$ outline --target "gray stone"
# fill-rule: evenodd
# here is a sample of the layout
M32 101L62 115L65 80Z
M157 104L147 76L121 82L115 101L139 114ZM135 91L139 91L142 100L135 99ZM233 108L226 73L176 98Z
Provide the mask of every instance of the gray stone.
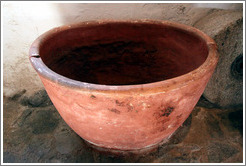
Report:
M55 133L56 147L57 151L61 154L68 154L77 149L77 150L82 147L82 141L80 137L76 134L74 132L70 132L70 131L65 130L60 132L56 134Z
M32 138L32 133L27 129L29 128L17 128L19 129L11 130L9 133L8 137L7 138L9 139L4 138L4 142L7 143L9 148L14 148L19 147L23 144L25 144L29 143L31 136Z
M52 104L51 100L50 100L48 95L46 91L45 90L41 90L37 92L33 95L28 98L28 104L33 107L42 107L52 105Z
M52 141L53 141L52 137L43 135L44 136L35 136L31 139L30 139L28 144L25 147L22 152L23 154L22 158L21 156L21 161L24 162L38 162L43 160L44 159L50 158L54 157L55 153L52 153Z
M201 30L207 34L214 39L218 46L218 50L220 55L219 61L216 69L204 92L203 96L212 103L225 108L237 106L242 105L243 101L243 81L242 76L243 70L242 66L243 40L243 16L241 11L215 10L209 14L194 25L197 28Z
M238 110L240 111L230 112L228 116L228 117L230 121L230 124L233 128L238 129L242 136L243 134L243 110Z
M29 109L27 109L23 111L22 115L18 118L17 123L19 127L22 127L26 120L31 114L33 110Z
M27 96L23 96L22 98L21 96L20 103L20 104L24 106L28 106L28 102L29 98Z
M168 163L183 163L198 162L200 161L199 158L201 154L199 154L200 149L202 148L195 144L177 144L173 145L168 145L162 149L159 149L162 151L157 153L161 153L161 162ZM196 155L197 154L199 155Z
M54 111L57 111L52 109L51 109L48 109L44 110L37 110L33 112L29 122L28 123L29 126L31 127L33 134L38 134L49 133L53 131L57 126L59 123L59 121L57 117L55 116Z
M214 108L218 107L218 106L210 102L203 96L201 96L197 104L196 105L196 106L208 108Z
M16 157L13 153L9 152L3 152L3 162L6 163L12 163L16 162Z
M20 91L15 94L11 97L9 98L13 100L18 100L22 95L26 93L26 90L24 89Z
M208 161L211 162L217 163L221 162L226 159L233 156L234 155L239 152L236 148L231 145L227 143L213 142L211 142L208 147Z
M207 131L208 133L211 137L212 138L223 138L224 136L224 134L220 126L220 124L218 120L219 119L217 119L211 114L207 114L209 115L205 116L205 122L207 127Z

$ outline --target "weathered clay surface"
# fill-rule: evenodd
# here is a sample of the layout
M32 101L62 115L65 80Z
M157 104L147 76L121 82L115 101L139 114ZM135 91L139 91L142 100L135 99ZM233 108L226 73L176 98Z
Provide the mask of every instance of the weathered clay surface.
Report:
M82 22L77 24L60 27L51 30L35 40L30 49L30 61L38 73L44 85L49 96L62 117L69 126L84 139L97 146L117 150L138 150L155 146L170 136L188 117L202 93L217 63L218 58L216 46L213 40L203 33L194 28L172 22L164 21L138 20L134 21L104 21Z
M26 96L22 96L16 100L8 98L4 98L4 105L3 110L4 115L3 160L4 163L11 163L22 162L20 163L32 162L45 163L43 162L56 163L64 162L77 163L92 163L96 162L107 163L135 162L146 163L162 163L166 162L175 163L183 162L181 163L198 162L205 163L209 162L214 163L226 162L238 163L243 161L243 113L242 108L231 110L222 110L214 108L195 107L190 116L184 123L172 136L167 143L147 153L138 154L134 153L114 153L98 151L89 146L68 126L60 116L53 105L38 107L23 106L20 100ZM50 116L50 120L45 116L40 116L42 112ZM206 101L202 100L198 102L201 106ZM29 125L35 123L36 126Z
M224 107L232 107L243 104L243 16L242 12L236 11L215 10L202 19L197 22L194 26L206 33L216 41L220 55L220 58L216 69L203 94L209 101L219 106Z

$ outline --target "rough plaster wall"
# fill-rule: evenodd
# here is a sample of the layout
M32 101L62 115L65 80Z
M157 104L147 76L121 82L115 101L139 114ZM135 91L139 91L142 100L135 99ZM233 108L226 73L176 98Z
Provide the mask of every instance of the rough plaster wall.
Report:
M19 91L25 88L29 92L37 90L42 88L43 86L36 73L33 69L29 62L28 56L28 52L30 45L36 37L53 27L61 24L59 15L55 7L51 4L34 4L30 3L26 4L16 3L3 3L2 9L3 37L3 91L5 96L10 96Z
M28 94L33 93L34 91L44 88L36 73L32 67L28 59L28 51L30 46L34 39L35 39L40 35L51 28L65 24L81 21L101 19L149 19L170 20L190 25L194 25L196 21L207 14L212 9L193 8L192 4L145 4L143 3L131 4L73 4L31 3L18 3L4 2L2 10L3 20L3 84L4 88L3 91L5 96L11 96L20 91L26 89Z
M192 4L162 4L164 3L158 4L139 3L135 3L102 4L95 4L81 4L77 5L71 4L56 4L57 7L62 17L63 23L73 23L77 21L82 21L100 19L150 19L169 20L191 25L198 19L202 17L208 13L211 9L194 8Z

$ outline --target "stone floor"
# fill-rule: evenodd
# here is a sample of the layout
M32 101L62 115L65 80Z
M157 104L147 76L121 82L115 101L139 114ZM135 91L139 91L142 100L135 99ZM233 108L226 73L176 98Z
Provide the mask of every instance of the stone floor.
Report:
M4 98L3 113L4 133L3 146L3 163L30 163L34 162L47 163L72 163L76 162L83 163L119 163L123 162L158 163L187 163L191 162L214 163L238 163L243 162L243 109L239 107L232 110L227 109L223 110L214 107L202 97L190 116L180 128L175 132L167 143L147 153L138 154L132 153L117 154L102 152L95 149L90 146L68 127L58 113L44 90L40 91L32 96L25 96L25 90L10 98Z

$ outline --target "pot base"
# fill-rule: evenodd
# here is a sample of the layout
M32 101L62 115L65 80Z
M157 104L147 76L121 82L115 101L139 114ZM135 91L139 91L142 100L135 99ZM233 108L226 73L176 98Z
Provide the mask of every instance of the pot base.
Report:
M185 138L189 131L191 126L192 116L192 114L190 114L190 115L180 127L173 133L164 139L160 142L152 145L147 146L143 148L130 150L124 150L109 148L102 147L92 142L83 139L86 144L94 150L100 153L116 155L117 156L131 155L134 154L138 156L139 155L144 155L160 150L158 149L171 144L175 144L181 142Z
M152 145L147 146L143 148L128 150L124 150L109 148L102 147L89 141L85 140L84 140L87 145L97 151L103 153L109 153L118 155L131 154L144 154L156 151L157 150L159 149L157 148L163 145L168 143L173 134L168 137L164 139L160 142Z

